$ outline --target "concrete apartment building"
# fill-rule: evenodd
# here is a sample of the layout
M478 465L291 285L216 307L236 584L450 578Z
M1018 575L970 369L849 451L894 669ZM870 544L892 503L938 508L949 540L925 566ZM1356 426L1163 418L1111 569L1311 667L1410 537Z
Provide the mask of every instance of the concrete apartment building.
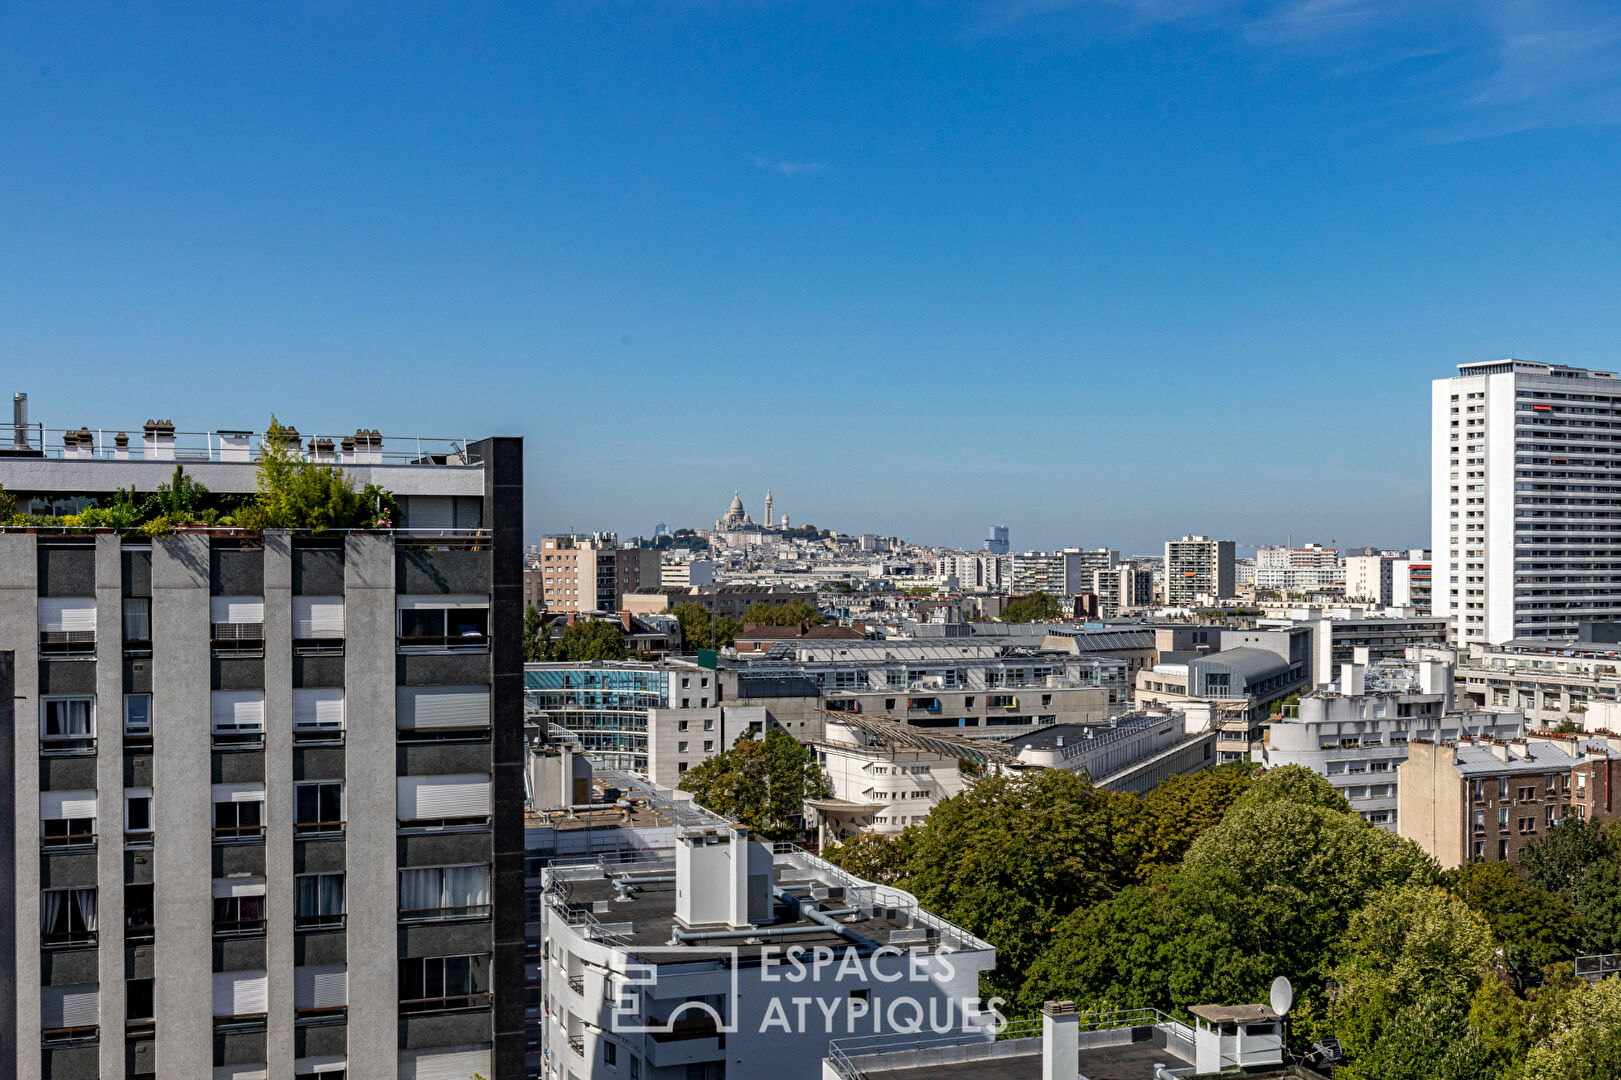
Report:
M660 563L658 585L681 587L715 585L715 563L709 560L693 560Z
M1394 601L1395 565L1396 557L1388 552L1374 555L1362 555L1348 556L1345 560L1345 581L1344 592L1347 600L1359 600L1382 606L1390 606Z
M660 554L655 549L620 546L615 533L545 537L538 552L527 554L524 574L526 603L546 613L597 612L612 613L622 610L624 594L661 582Z
M1458 672L1465 692L1474 705L1491 710L1518 710L1535 719L1535 726L1551 727L1568 717L1582 722L1593 705L1616 701L1621 683L1621 642L1603 639L1618 636L1610 624L1584 624L1576 639L1560 641L1537 639L1517 640L1494 646L1476 645L1460 658Z
M1511 359L1459 365L1457 377L1436 380L1432 385L1431 540L1436 581L1432 612L1453 621L1454 640L1461 645L1500 644L1516 639L1573 639L1582 621L1621 619L1621 494L1610 489L1621 448L1621 384L1614 373Z
M522 853L521 440L500 438L438 446L366 433L311 441L309 455L341 465L357 486L374 482L397 495L405 518L396 530L306 532L189 528L157 537L29 528L0 529L0 648L15 658L3 763L5 859L0 860L2 1074L24 1078L424 1077L523 1076ZM72 511L129 486L150 493L180 465L217 497L255 491L257 440L248 432L179 433L162 421L147 424L141 441L24 428L0 459L0 483L31 510Z
M1235 543L1229 540L1212 540L1205 536L1190 535L1165 543L1165 604L1172 607L1197 607L1204 598L1225 599L1236 595L1235 568Z
M948 591L971 592L998 592L1004 588L1004 566L1009 562L1008 557L986 552L966 553L957 552L939 555L935 561L935 577L940 586Z
M1192 719L1196 714L1208 716L1211 729L1218 731L1218 764L1249 759L1253 745L1260 742L1267 723L1283 698L1309 687L1311 627L1297 626L1284 628L1206 631L1219 634L1219 649L1207 652L1166 652L1152 668L1137 672L1134 699L1139 706L1152 705L1180 709Z
M1052 553L1033 551L1014 554L1010 557L1011 571L1009 591L1016 595L1024 595L1042 590L1054 596L1069 596L1091 591L1093 587L1093 571L1110 569L1118 560L1118 552L1107 549L1088 550L1077 548L1066 548Z
M1341 592L1345 581L1345 567L1340 563L1338 550L1316 544L1308 544L1303 547L1261 548L1257 553L1252 583L1255 589L1292 593Z
M1612 757L1607 740L1560 736L1506 740L1461 737L1455 742L1414 741L1409 747L1409 759L1400 766L1400 835L1415 842L1447 870L1469 861L1517 861L1523 848L1571 814L1590 820L1609 819L1621 811L1621 757Z
M1152 571L1135 565L1123 565L1105 569L1093 570L1092 590L1098 598L1099 617L1105 619L1115 618L1126 612L1139 611L1155 606L1155 594Z
M1442 660L1387 660L1368 663L1365 654L1358 662L1342 665L1339 681L1302 696L1299 703L1269 725L1262 743L1251 747L1251 759L1267 768L1299 764L1325 777L1366 821L1394 832L1399 826L1399 769L1413 740L1448 741L1463 736L1488 736L1506 740L1525 735L1525 720L1519 713L1456 712L1453 667Z

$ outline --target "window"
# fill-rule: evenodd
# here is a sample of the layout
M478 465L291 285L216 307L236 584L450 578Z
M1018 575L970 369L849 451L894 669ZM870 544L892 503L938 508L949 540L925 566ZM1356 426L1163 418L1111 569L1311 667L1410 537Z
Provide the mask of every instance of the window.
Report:
M154 934L154 885L148 884L129 884L124 886L125 938L127 943L138 943L152 941Z
M488 646L489 600L487 596L402 596L397 597L398 627L398 646L403 649L419 651L484 651Z
M344 925L344 877L341 873L295 875L295 927L300 929L339 928Z
M122 624L124 648L126 655L135 655L150 654L151 642L151 599L146 597L125 597L122 602Z
M677 753L684 753L688 752L689 744L685 739L677 742Z
M154 979L134 979L126 981L126 1023L137 1025L152 1022L155 1016L154 1007Z
M216 937L255 935L265 933L265 884L262 878L243 879L216 879L213 884L213 911L214 933Z
M264 644L264 605L262 597L215 597L210 600L210 611L215 654L247 654L262 653Z
M42 1041L49 1045L65 1045L93 1042L99 1033L99 984L43 986L40 990L40 1021Z
M396 692L396 714L400 740L407 742L452 741L488 738L491 722L490 690L487 685L400 686Z
M48 754L93 752L95 748L95 730L94 697L90 696L46 697L41 701L41 753Z
M97 893L95 888L48 889L41 892L41 924L42 944L46 947L70 947L95 944L96 940Z
M678 723L678 731L682 732L686 732L689 726L689 722L685 720L680 720Z
M321 597L293 596L292 601L292 612L294 651L301 654L341 654L345 633L344 606L343 597Z
M707 753L713 753L714 749L714 740L704 740L704 751Z
M250 1027L262 1027L268 1008L267 975L262 971L233 971L213 974L213 1014L217 1029L224 1027L240 1029Z
M224 749L248 749L262 747L264 732L264 692L260 690L241 691L214 691L211 702L211 717L214 747Z
M150 694L126 694L123 701L124 717L124 737L126 744L144 743L149 746L152 734L152 700Z
M343 782L334 782L295 783L295 835L315 835L340 833L344 831L343 800Z
M42 658L81 657L94 656L97 624L96 601L94 597L82 598L57 598L41 597L38 601L38 629L39 651Z
M292 693L293 741L304 744L339 743L343 741L345 725L345 697L343 688L296 688Z
M294 1004L298 1020L306 1023L337 1018L347 1007L347 972L345 964L299 966L294 969Z
M490 867L486 864L401 870L399 907L401 919L419 920L483 917L490 913Z
M486 1004L489 996L488 982L489 954L406 959L399 962L400 1012L408 1013L477 1007Z
M1506 861L1508 857L1508 840L1499 838L1497 848L1497 857L1499 861Z
M45 791L39 793L39 807L41 834L41 846L45 848L78 848L94 846L96 841L96 793L92 791Z
M264 832L263 806L264 802L264 787L260 784L221 784L213 786L214 842L219 843L243 842L262 839Z
M406 826L421 828L481 826L487 824L491 811L491 784L489 774L453 774L424 777L397 777L397 819Z
M714 719L705 719L703 723L705 731L714 731Z
M617 1045L610 1040L601 1040L603 1052L603 1061L605 1066L609 1068L617 1068Z

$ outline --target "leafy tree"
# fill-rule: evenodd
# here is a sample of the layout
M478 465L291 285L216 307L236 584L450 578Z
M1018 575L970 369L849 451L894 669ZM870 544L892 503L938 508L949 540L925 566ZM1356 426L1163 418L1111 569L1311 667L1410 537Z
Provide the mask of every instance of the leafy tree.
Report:
M1145 880L1156 871L1177 865L1193 842L1218 824L1237 799L1247 790L1256 774L1256 766L1249 763L1232 763L1195 773L1167 777L1141 799L1142 823L1136 842L1139 852L1134 879Z
M543 659L545 650L540 638L542 626L542 619L539 611L533 606L527 606L524 614L522 636L524 658L526 662L536 662Z
M1351 810L1349 803L1325 778L1308 768L1298 765L1287 765L1262 771L1239 797L1235 807L1249 807L1280 800L1300 805L1316 806L1348 814Z
M741 622L745 625L788 626L799 624L818 625L825 621L812 606L802 599L796 597L781 605L759 600L744 611Z
M555 654L557 659L575 663L602 660L622 660L627 658L628 652L625 646L623 633L617 624L602 620L580 620L567 627L556 647Z
M1009 623L1024 622L1062 618L1065 614L1061 600L1044 591L1038 590L1029 594L1017 597L1005 604L1000 617L1001 621Z
M257 492L252 502L237 513L238 523L250 528L306 529L316 533L329 528L391 527L398 518L398 505L391 494L370 483L358 494L341 468L303 459L297 452L296 439L273 416L261 441L257 475Z
M1350 1060L1337 1074L1347 1080L1422 1080L1437 1075L1436 1056L1452 1042L1450 1035L1463 1025L1473 999L1495 960L1495 945L1486 921L1445 890L1413 883L1381 892L1353 916L1341 944L1345 957L1332 971L1339 988L1332 1010L1335 1031Z
M896 884L902 880L908 866L910 850L915 841L917 826L910 826L899 835L889 836L876 833L860 833L836 845L823 850L822 858L866 880L884 884Z
M1580 927L1580 945L1583 952L1599 954L1621 952L1621 856L1610 854L1593 864L1581 878L1576 900L1576 909Z
M1 484L0 486L0 523L9 520L16 511L16 502L15 497L9 494Z
M1578 901L1584 877L1592 867L1613 852L1602 836L1599 823L1568 815L1558 825L1551 828L1542 837L1527 844L1520 855L1520 869L1529 884L1547 891L1561 893L1574 903Z
M1093 787L1084 775L1054 768L1027 773L987 775L962 793L938 803L917 831L910 854L906 884L926 908L967 928L996 947L998 966L990 982L1000 990L1016 990L1057 924L1077 907L1105 898L1128 880L1114 860L1114 841L1109 832L1111 799L1123 798Z
M1504 950L1504 959L1522 983L1538 976L1544 967L1573 957L1579 933L1575 909L1563 896L1522 883L1508 864L1496 862L1478 862L1444 874L1442 884L1488 923L1494 938Z
M831 795L831 788L809 749L779 728L771 728L762 740L743 733L731 748L694 767L683 776L679 789L692 793L698 804L747 826L753 832L774 840L790 839L800 832L804 800Z
M691 652L700 649L721 649L735 644L736 634L742 629L738 621L728 616L715 616L699 605L691 602L676 605L672 612L681 626L684 648Z
M1586 990L1572 994L1548 1037L1527 1052L1524 1069L1524 1080L1611 1080L1621 1076L1621 978L1611 977Z

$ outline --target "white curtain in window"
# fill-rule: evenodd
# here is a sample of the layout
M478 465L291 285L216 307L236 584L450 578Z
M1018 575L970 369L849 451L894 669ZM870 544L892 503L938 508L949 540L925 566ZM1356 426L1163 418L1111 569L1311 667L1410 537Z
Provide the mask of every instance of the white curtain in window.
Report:
M301 916L338 915L343 913L343 878L341 874L302 875L295 878L297 914Z
M340 688L293 689L293 721L295 729L343 730L344 722L344 690Z
M422 868L400 871L400 911L405 912L418 912L435 909L443 906L441 902L443 885L440 868Z
M96 791L46 791L39 794L41 820L68 820L92 818L96 817Z
M212 597L210 601L211 622L217 624L227 623L234 624L264 624L264 602L262 597Z
M296 596L292 598L293 637L308 639L334 639L344 637L344 603L342 597L312 597Z
M346 983L346 965L316 965L295 967L294 972L295 1009L319 1009L343 1007L347 1004Z
M94 931L97 927L97 895L95 889L72 889L72 900L80 920L87 931Z
M234 971L214 974L213 987L213 1015L217 1017L246 1016L263 1014L268 1011L267 974L262 971Z
M399 1080L466 1080L476 1072L485 1076L492 1076L491 1052L488 1046L467 1046L433 1051L402 1051L398 1073Z
M41 893L41 933L48 934L58 932L58 927L63 925L65 894L62 890L49 890Z
M468 907L488 905L490 901L490 869L487 865L444 867L444 891L446 907Z
M68 737L88 737L92 736L92 699L85 697L65 699L49 699L44 702L45 714L45 734Z
M212 693L212 725L214 731L226 733L264 731L264 692L260 690L242 691L217 691Z
M38 630L43 633L80 632L94 632L97 626L95 597L85 598L40 598L38 602Z
M40 989L41 1026L42 1030L55 1030L96 1026L99 1022L99 984L80 984L63 986L45 986Z
M429 728L487 727L490 723L490 691L488 686L478 685L459 686L410 686L397 688L397 725L403 729Z
M427 777L398 777L397 782L398 819L404 821L430 819L488 817L491 811L491 785L489 774L453 774Z

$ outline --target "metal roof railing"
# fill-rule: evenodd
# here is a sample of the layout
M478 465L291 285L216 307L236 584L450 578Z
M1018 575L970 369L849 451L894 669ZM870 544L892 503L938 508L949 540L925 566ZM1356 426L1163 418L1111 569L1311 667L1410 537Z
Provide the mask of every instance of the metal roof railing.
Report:
M260 457L264 434L245 430L180 431L165 422L116 428L53 429L38 425L9 425L10 435L0 432L0 449L7 453L58 460L158 462L169 463L255 463ZM358 430L349 434L289 432L289 446L299 458L338 465L413 465L468 466L483 464L466 438L435 436L383 436L375 431Z

